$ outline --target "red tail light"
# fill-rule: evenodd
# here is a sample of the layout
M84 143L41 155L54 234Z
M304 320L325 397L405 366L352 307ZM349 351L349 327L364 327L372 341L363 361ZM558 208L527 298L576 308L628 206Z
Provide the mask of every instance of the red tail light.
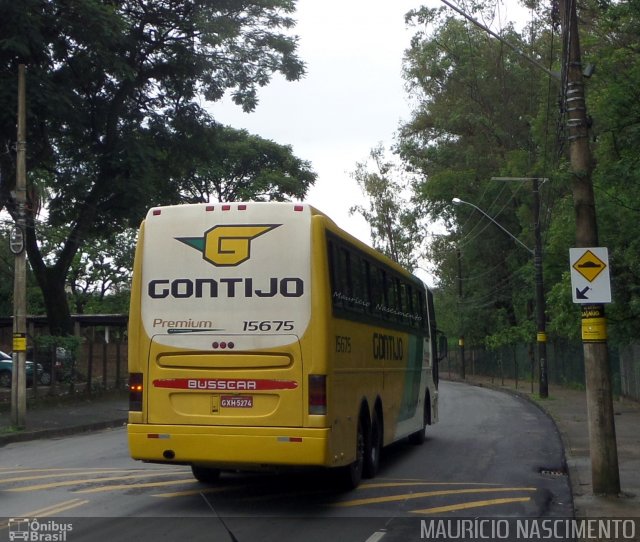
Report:
M143 373L131 373L129 376L129 411L142 411L143 387Z
M309 414L318 415L326 415L327 411L326 382L326 375L309 375Z

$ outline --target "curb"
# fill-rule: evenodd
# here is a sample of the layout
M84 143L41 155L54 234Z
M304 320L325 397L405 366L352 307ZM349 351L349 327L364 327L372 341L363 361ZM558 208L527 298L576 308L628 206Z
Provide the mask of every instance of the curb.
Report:
M48 438L64 437L81 433L120 427L127 423L127 418L120 418L118 419L90 423L76 426L46 429L20 432L4 435L0 435L0 447L13 443L24 442L41 439Z

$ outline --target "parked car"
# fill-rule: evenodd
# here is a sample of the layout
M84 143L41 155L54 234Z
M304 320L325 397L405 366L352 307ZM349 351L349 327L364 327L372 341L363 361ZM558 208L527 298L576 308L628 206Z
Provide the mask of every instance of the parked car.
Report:
M50 385L53 372L55 372L57 382L61 382L68 381L71 377L72 372L73 358L71 352L58 346L55 350L55 356L53 361L51 352L45 349L36 349L29 347L27 351L27 357L37 362L38 366L42 368L42 373L40 377L39 382L44 385Z
M0 387L11 387L12 377L13 361L12 356L4 352L0 351ZM27 384L33 384L34 368L34 362L27 360L26 363L26 368ZM38 382L42 383L44 372L42 365L37 364L37 370Z

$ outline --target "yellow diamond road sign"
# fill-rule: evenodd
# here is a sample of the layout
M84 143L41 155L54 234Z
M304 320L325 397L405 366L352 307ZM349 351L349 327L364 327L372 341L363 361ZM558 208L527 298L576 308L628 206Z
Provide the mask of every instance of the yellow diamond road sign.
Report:
M573 268L581 275L590 282L593 282L607 266L605 262L604 262L590 250L586 250L582 256L573 264Z
M588 304L611 303L611 296L610 277L608 259L608 251L606 247L593 247L589 248L570 248L570 268L573 299L573 303Z

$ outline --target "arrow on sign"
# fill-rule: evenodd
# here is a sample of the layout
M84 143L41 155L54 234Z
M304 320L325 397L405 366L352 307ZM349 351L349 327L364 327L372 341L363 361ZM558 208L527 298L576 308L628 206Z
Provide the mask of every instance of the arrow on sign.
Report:
M576 298L579 299L588 299L588 296L587 298L586 293L591 289L589 288L591 287L587 286L582 290L581 290L578 288L576 288Z

